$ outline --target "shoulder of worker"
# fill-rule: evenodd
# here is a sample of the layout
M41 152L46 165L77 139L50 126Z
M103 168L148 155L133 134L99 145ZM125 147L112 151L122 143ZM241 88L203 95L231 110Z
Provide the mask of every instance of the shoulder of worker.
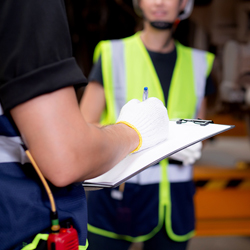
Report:
M111 43L114 46L118 46L123 44L125 41L128 45L128 43L133 43L135 39L137 39L138 34L137 33L131 36L119 39L105 40L100 41L96 46L94 51L94 55L93 59L96 63L101 54L105 51L110 50Z
M103 46L104 47L108 45L106 44L111 44L109 43L115 44L123 42L127 42L134 41L134 39L136 39L138 35L138 33L137 33L133 35L128 37L117 39L106 40L102 40L96 45L95 49L97 49Z

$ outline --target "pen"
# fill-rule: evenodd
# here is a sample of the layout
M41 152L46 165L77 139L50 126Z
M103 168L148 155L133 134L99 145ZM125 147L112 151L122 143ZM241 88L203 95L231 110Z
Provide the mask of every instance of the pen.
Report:
M144 87L143 96L143 101L145 101L148 97L148 87Z

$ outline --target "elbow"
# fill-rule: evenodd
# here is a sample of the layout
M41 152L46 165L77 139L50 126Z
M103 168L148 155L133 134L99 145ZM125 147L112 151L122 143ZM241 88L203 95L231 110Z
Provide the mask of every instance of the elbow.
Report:
M95 154L93 154L92 146L80 147L69 147L70 143L69 143L58 149L60 147L52 147L42 148L45 150L33 150L32 154L39 168L46 179L52 184L57 187L64 187L77 182L81 182L87 179L91 178L95 175L96 177L95 171L99 166L99 161Z
M52 176L47 178L50 182L51 183L56 187L60 188L65 187L75 182L73 181L72 181L66 176L58 175L54 175Z
M90 169L88 166L87 162L84 162L78 159L73 160L69 158L66 160L62 160L52 163L49 168L47 168L51 170L45 173L46 179L47 179L55 186L60 188L61 187L65 187L73 183L79 182L83 181L88 178L88 173L89 175L88 169Z
M77 172L76 168L71 166L76 166L76 164L64 159L61 159L56 157L54 158L48 158L51 160L41 159L37 159L37 164L40 171L44 178L50 182L52 184L57 187L65 187L75 182L77 182L77 175L81 173Z
M78 171L74 168L69 167L69 168L66 166L60 165L60 167L56 168L53 169L55 170L48 172L50 173L46 174L46 179L48 179L50 183L51 183L55 186L60 188L61 187L65 187L71 184L76 182L80 182L80 180L79 176L81 175L80 171ZM69 164L68 166L70 166Z
M61 188L61 187L65 187L75 182L77 182L76 181L62 171L58 171L54 172L50 172L49 174L45 174L45 178L52 184L56 187Z

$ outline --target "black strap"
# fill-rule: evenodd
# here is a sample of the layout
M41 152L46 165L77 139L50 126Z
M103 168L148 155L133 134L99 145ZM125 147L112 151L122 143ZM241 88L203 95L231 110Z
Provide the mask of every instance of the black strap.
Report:
M183 162L176 160L172 159L168 159L169 164L182 165L183 165Z

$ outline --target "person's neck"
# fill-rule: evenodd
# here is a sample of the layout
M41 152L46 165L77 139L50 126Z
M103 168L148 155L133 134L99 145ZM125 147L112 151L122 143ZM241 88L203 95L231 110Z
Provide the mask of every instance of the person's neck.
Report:
M174 40L172 36L172 30L158 30L152 27L149 23L145 23L143 31L141 33L140 37L143 43L148 50L161 53L168 53L174 50L175 45L174 44Z

